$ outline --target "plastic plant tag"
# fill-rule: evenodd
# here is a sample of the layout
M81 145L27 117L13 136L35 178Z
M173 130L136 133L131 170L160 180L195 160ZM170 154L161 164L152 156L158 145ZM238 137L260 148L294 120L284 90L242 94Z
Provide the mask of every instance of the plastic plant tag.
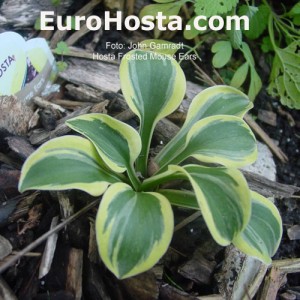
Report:
M0 96L7 96L14 95L24 103L29 104L31 99L35 96L41 94L48 84L49 86L55 78L57 71L54 57L51 52L48 45L44 39L38 38L26 41L19 34L12 32L7 32L0 34L0 43L1 47L0 52Z

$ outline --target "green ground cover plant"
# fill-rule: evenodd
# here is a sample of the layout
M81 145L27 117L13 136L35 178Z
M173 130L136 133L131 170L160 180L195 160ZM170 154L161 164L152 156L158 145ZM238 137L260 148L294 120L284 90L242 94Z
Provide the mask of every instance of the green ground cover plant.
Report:
M167 16L180 14L181 10L185 11L187 25L191 26L191 30L184 30L183 36L189 40L197 37L201 43L208 40L215 40L211 48L213 54L212 65L216 68L223 68L228 65L228 69L234 72L224 72L224 78L233 87L246 89L249 98L253 101L263 86L261 78L258 72L253 53L253 49L260 52L272 66L269 78L269 85L268 90L269 94L280 99L281 103L291 108L300 109L300 5L300 1L293 6L287 3L281 3L279 14L272 6L270 1L247 1L230 0L226 1L184 0L177 1L171 0L154 0L155 4L151 4L141 9L140 16L149 15L155 16L159 10ZM239 31L234 27L230 30L224 30L220 32L215 32L211 30L200 31L195 28L194 23L195 18L201 14L208 18L215 15L223 16L226 25L226 16L247 16L249 20L249 30L245 30L244 25ZM239 51L243 56L243 61L237 62L232 58L237 56ZM161 33L156 29L153 33L157 39ZM199 26L205 26L207 22L201 19Z
M184 125L175 137L152 159L156 167L153 174L149 175L148 165L150 145L155 125L162 119L178 108L185 94L186 82L184 74L179 64L171 56L148 51L135 50L128 53L122 60L120 67L121 86L124 97L132 111L136 114L140 122L139 131L124 123L104 114L87 114L68 120L66 124L81 136L72 135L56 138L44 144L29 157L23 166L19 186L21 192L34 189L47 190L80 189L94 196L102 196L96 219L96 235L100 255L107 268L121 279L136 275L153 267L168 249L174 231L174 220L172 206L180 206L200 210L211 234L217 243L224 246L233 243L236 247L268 264L279 246L282 233L282 223L277 209L271 201L250 190L244 177L238 168L253 163L257 157L256 139L248 126L243 120L244 114L253 106L247 96L233 87L217 86L205 90L197 95L191 103ZM183 190L179 187L169 188L164 184L179 180L190 183L190 190ZM191 164L186 161L191 156L199 162Z

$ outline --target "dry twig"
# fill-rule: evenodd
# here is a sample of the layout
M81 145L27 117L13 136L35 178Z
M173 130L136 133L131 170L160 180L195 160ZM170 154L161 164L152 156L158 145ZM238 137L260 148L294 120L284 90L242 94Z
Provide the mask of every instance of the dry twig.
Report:
M58 232L70 223L72 222L84 214L92 208L99 204L100 198L90 203L79 211L58 225L41 236L22 250L18 252L18 254L13 257L9 260L0 265L0 274L2 273L13 264L16 262L26 254L38 246L42 243L50 236L53 234Z

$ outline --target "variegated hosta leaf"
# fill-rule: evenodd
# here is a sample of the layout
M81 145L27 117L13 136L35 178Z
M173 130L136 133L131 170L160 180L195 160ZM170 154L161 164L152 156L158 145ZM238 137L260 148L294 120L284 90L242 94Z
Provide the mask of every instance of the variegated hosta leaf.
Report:
M103 114L98 114L88 114L73 118L67 121L67 125L71 128L87 137L95 146L99 154L105 162L113 171L121 173L130 168L140 153L141 147L141 141L138 132L130 126L107 115Z
M120 179L112 174L101 168L101 160L95 148L91 142L84 138L75 136L65 136L59 138L53 139L43 145L39 148L27 159L22 168L19 184L19 188L20 192L33 189L48 190L56 190L77 189L82 190L94 196L99 196L106 190L109 184L118 182Z
M250 220L244 231L241 233L234 239L233 244L242 251L247 254L255 257L267 264L271 263L271 258L276 252L279 246L282 235L282 221L279 213L275 205L270 201L256 192L251 192L252 204L252 211Z
M199 206L194 192L188 191L179 190L165 189L161 189L157 191L167 198L171 204L172 205L182 207L199 210Z
M142 142L142 150L139 158L137 162L137 169L145 175L149 148L154 127L159 120L173 112L180 104L184 95L186 87L186 82L184 74L178 63L170 56L148 51L134 50L123 57L120 67L120 77L122 90L125 98L130 108L140 118L140 131Z
M232 115L237 116L242 118L246 113L248 111L253 107L253 103L249 100L248 96L243 93L235 88L228 86L224 86L214 86L206 89L198 94L193 100L189 108L186 120L184 126L189 129L198 121L202 119L210 116L219 115Z
M255 138L251 130L245 122L241 118L234 116L219 115L209 117L197 122L190 130L187 135L185 148L171 162L172 164L176 164L191 156L205 163L210 163L219 164L230 167L241 167L253 163L257 157L257 147Z
M173 215L171 207L167 199L158 193L138 192L133 191L129 186L123 183L116 183L106 191L100 204L96 220L96 233L98 246L100 253L102 259L108 268L119 278L126 278L143 272L151 268L161 257L166 252L172 237L174 224L173 223Z
M184 173L190 181L194 190L201 212L210 232L217 243L224 246L229 244L245 227L250 219L251 209L251 205L250 192L246 181L241 172L235 169L228 169L223 167L217 168L212 168L195 165L188 165L183 167L177 166L170 166L169 169L171 171Z
M247 95L232 87L228 86L213 86L215 87L208 88L198 94L193 100L188 111L186 120L182 128L172 140L162 150L155 159L156 163L161 166L165 165L169 159L170 153L174 154L180 152L185 145L187 133L196 122L204 118L217 115L234 115L242 118L248 110L250 110L253 106Z

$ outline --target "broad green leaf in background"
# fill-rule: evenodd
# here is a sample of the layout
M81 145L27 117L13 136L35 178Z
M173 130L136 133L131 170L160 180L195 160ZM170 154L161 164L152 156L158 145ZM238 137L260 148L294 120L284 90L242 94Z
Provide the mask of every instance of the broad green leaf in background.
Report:
M188 0L183 0L172 2L161 0L163 1L158 4L152 4L148 5L141 9L141 10L139 14L140 19L144 18L142 17L150 16L154 17L154 21L152 22L156 24L156 25L154 29L154 38L159 38L161 32L159 29L155 20L156 17L159 12L163 14L162 15L167 17L166 19L162 20L162 25L165 26L176 16L178 15L181 8Z
M121 173L133 165L141 150L141 142L137 131L130 126L108 115L95 113L93 114L88 114L73 118L67 121L67 126L87 137L95 146L99 154L105 162L113 171Z
M300 15L300 2L299 2L295 4L292 8L287 14L287 15L293 17L291 16Z
M162 15L168 17L163 21L163 25L164 25L168 24L170 16L174 16L178 15L182 5L187 1L185 0L181 0L183 1L178 1L170 3L150 4L141 9L139 16L141 19L145 16L151 16L156 17L158 12L162 12Z
M245 81L246 80L249 68L249 64L246 62L240 66L235 72L230 84L232 87L239 88L242 86Z
M242 31L234 28L233 29L226 31L229 37L231 44L234 49L239 49L242 43Z
M142 48L146 51L151 51L156 52L161 54L170 55L172 56L173 55L179 50L176 48L177 44L172 42L167 41L158 39L147 39L149 40L145 40L140 43Z
M20 192L33 189L48 190L58 190L77 189L82 190L94 196L99 196L106 190L109 184L120 181L120 179L112 174L101 168L101 160L95 148L91 142L84 138L75 136L63 136L65 137L55 138L44 144L27 159L23 167L19 184L19 188Z
M250 85L248 93L249 99L254 100L260 91L262 87L262 82L260 77L257 72L255 68L250 66Z
M170 166L168 169L179 172L183 172L191 182L196 197L203 217L215 241L221 245L226 246L245 228L250 218L251 210L251 204L250 193L246 181L241 172L235 169L219 168L210 168L197 165L188 165L183 167L175 166Z
M250 20L258 11L260 9L256 6L246 5L240 5L238 10L238 14L239 16L243 16L245 15L249 17Z
M269 7L266 5L262 4L257 7L256 7L245 5L240 6L238 15L242 16L243 15L247 15L249 18L249 30L243 30L243 32L247 38L252 39L256 39L261 36L261 35L267 28L268 24L268 20L270 12L271 12Z
M142 148L141 153L137 161L137 170L141 172L144 176L146 175L148 155L150 143L154 128L159 120L173 112L180 104L185 93L186 86L186 82L184 74L180 66L172 57L152 52L136 50L128 53L122 61L120 67L120 75L121 87L125 98L130 108L140 118L140 132L142 143ZM144 57L141 60L135 59L140 55Z
M209 18L210 17L216 15L220 15L225 13L229 11L238 4L238 0L225 0L227 1L221 0L210 1L204 0L195 0L195 11L197 15L203 15Z
M276 207L272 202L255 192L251 192L252 204L252 211L250 221L243 232L241 233L234 239L233 244L242 251L247 254L255 257L267 264L271 264L271 258L276 252L279 246L282 235L282 223L280 215Z
M211 51L215 54L212 61L214 67L217 68L221 68L227 64L230 59L232 55L232 47L230 42L228 41L217 41L212 47Z
M294 25L299 26L300 26L300 2L296 3L293 7L287 14L290 18L292 18Z
M172 238L174 225L172 209L169 202L164 196L157 193L139 192L135 192L127 185L123 183L118 183L113 185L106 191L100 204L96 220L96 234L98 246L102 259L106 265L117 277L121 279L129 277L145 271L152 267L161 257L166 251Z
M295 41L287 47L283 49L277 47L275 48L276 56L273 62L273 66L270 78L271 81L268 89L270 93L274 96L279 95L281 103L291 108L300 109L300 51L299 49L300 45L300 41Z
M61 0L51 0L52 5L57 6L59 6L61 4Z
M257 147L255 138L251 130L245 122L240 118L235 116L221 115L208 117L197 122L190 130L187 135L184 149L173 158L170 162L170 164L177 164L183 161L187 158L191 156L202 162L206 163L219 164L230 167L241 167L253 163L257 158Z
M244 55L245 58L248 63L249 63L250 67L252 66L255 67L255 61L250 48L248 44L244 42L243 42L241 46L241 50Z
M251 109L253 105L245 94L235 88L227 86L216 86L214 87L208 88L201 92L193 99L188 111L185 123L177 134L163 149L155 158L155 162L161 167L166 166L171 157L182 150L185 146L187 133L196 122L207 117L217 115L234 115L242 118L247 111Z
M293 21L294 25L299 26L300 26L300 14L297 15L296 14L293 18Z
M196 16L194 16L188 21L184 29L184 34L183 32L184 38L189 40L194 38L199 35L203 34L208 31L206 30L202 30L204 31L198 30L194 27L194 24ZM208 21L203 19L202 18L199 22L199 26L204 27L208 25ZM187 25L188 26L192 29L188 30L186 29Z

